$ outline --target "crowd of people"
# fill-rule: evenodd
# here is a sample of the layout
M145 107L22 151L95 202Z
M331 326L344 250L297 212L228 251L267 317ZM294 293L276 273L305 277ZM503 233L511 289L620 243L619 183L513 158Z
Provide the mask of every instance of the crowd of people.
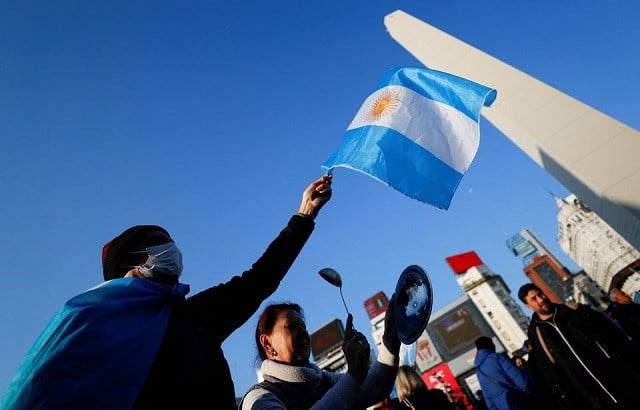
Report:
M371 348L364 334L353 328L353 317L349 313L342 347L347 365L347 373L339 374L323 370L310 360L311 345L301 305L291 302L269 304L259 316L254 336L263 380L244 392L236 392L222 345L229 335L245 323L278 287L314 229L316 216L332 195L332 175L326 175L307 185L297 212L255 263L242 274L187 298L189 287L180 282L183 255L167 230L157 225L140 225L129 228L102 247L103 283L69 300L47 325L22 363L0 402L1 409L113 409L202 408L253 410L266 409L344 409L453 410L457 408L444 391L427 387L417 368L399 364L400 342L396 330L392 295L385 319L384 332L375 363L370 362ZM609 291L610 305L604 314L584 305L553 304L539 287L530 283L519 288L518 297L532 313L525 356L497 353L493 339L484 335L475 341L477 351L474 363L480 388L476 393L475 408L490 409L629 409L637 407L633 385L640 385L640 306L618 288Z

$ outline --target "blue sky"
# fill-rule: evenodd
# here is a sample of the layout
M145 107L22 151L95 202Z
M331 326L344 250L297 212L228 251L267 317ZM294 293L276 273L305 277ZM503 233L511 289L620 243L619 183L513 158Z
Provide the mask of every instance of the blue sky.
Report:
M640 4L636 1L541 1L526 4L497 1L372 1L126 2L15 2L4 4L0 13L0 188L0 257L2 261L0 315L3 337L0 343L0 386L6 387L23 357L47 321L65 300L101 281L100 251L104 243L133 224L160 224L168 229L184 253L184 279L195 293L248 269L297 209L303 188L321 175L320 166L335 148L360 105L389 67L421 65L386 33L383 17L399 8L433 25L639 130L640 61ZM577 268L557 246L556 205L548 191L563 196L570 193L483 118L479 151L446 212L411 199L364 175L341 168L334 170L334 197L318 218L316 230L280 287L268 301L296 301L304 307L309 328L314 330L345 314L339 293L316 274L321 267L333 267L343 276L343 292L357 328L369 335L370 325L362 302L380 290L390 295L403 268L414 263L426 268L434 282L436 310L462 294L444 258L474 249L490 268L503 277L514 294L525 281L521 263L505 246L505 239L528 226L571 269ZM257 314L223 345L240 396L255 380L253 335Z

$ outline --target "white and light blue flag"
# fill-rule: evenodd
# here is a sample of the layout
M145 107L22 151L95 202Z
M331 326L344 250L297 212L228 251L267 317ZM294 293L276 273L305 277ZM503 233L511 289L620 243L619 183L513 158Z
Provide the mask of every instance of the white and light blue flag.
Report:
M344 167L363 172L412 198L435 206L442 209L448 209L453 195L462 177L471 164L479 146L479 121L481 108L492 104L496 97L496 90L450 74L425 68L404 67L390 70L385 76L376 89L364 102L343 137L341 145L322 165L323 171L329 173L336 167Z
M52 318L29 351L5 393L0 399L0 409L129 409L133 407L158 351L174 305L182 302L189 289L188 285L179 283L172 287L146 279L130 278L118 278L104 283L70 299Z

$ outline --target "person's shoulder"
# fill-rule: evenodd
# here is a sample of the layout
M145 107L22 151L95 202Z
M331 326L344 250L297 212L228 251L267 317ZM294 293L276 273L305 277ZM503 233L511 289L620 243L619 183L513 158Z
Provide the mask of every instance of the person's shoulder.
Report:
M494 355L495 359L501 368L507 367L516 366L515 365L511 359L507 354L503 352L499 353L495 352Z
M559 315L572 317L576 315L589 315L594 313L598 313L589 306L589 305L577 303L566 303L564 304L554 304L556 307L556 311Z
M251 409L257 402L261 403L259 407L263 407L278 408L272 406L280 406L285 409L285 406L275 393L267 388L263 384L259 383L250 388L245 394L242 399L240 410L247 409Z

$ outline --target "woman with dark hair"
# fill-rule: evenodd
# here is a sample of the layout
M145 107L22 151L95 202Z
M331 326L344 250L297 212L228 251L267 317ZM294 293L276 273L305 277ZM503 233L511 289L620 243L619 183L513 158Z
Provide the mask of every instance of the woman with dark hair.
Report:
M366 408L383 400L391 391L398 367L400 342L396 334L392 299L389 305L385 319L385 330L383 335L377 362L369 369L370 347L365 336L352 327L353 316L349 314L347 320L346 331L342 347L348 367L346 375L325 371L309 361L311 351L309 334L307 330L302 308L296 303L284 303L268 305L259 318L255 334L258 356L262 360L261 369L264 381L253 386L245 394L240 405L240 410L275 409L337 409Z

